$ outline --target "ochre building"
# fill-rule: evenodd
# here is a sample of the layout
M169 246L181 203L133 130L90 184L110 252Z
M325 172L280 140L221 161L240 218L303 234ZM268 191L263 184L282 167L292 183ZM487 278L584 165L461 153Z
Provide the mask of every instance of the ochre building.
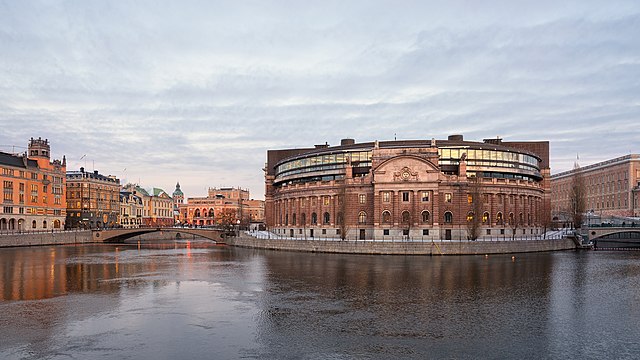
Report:
M233 188L209 188L208 193L206 197L193 197L187 198L187 204L180 204L180 218L182 222L189 225L206 226L212 226L227 222L232 218L234 222L240 221L242 226L245 227L252 223L260 223L264 222L264 201L260 200L250 199L250 194L247 189Z
M533 142L505 142L498 138L477 142L465 141L461 135L452 135L446 140L423 140L356 143L353 139L343 139L340 146L317 145L313 148L300 149L268 150L265 171L265 219L269 230L281 235L306 238L323 237L358 239L385 239L400 238L423 239L466 239L534 236L542 233L550 222L549 143L545 141Z
M569 213L571 197L571 187L575 177L579 176L586 195L586 211L599 216L640 217L640 154L630 154L583 167L577 167L572 170L552 175L551 179L552 199L552 209L554 218L560 220L570 218Z
M47 139L36 139L30 138L27 152L19 155L0 152L0 184L2 188L2 199L3 203L0 215L0 231L63 229L65 225L66 209L65 188L66 159L50 161L50 146Z

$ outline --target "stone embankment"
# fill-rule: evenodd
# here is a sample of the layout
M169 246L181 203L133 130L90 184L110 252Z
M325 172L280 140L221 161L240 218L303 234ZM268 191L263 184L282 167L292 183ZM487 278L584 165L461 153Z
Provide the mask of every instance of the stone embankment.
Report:
M3 234L0 235L0 247L34 246L49 245L77 244L92 243L92 233L88 230L83 231L70 231L48 232L25 233Z
M274 250L298 251L307 252L343 253L360 254L399 255L468 255L499 254L567 250L576 248L574 242L569 238L548 240L466 241L458 241L392 242L370 241L312 240L266 239L260 239L247 235L243 235L239 237L232 237L227 239L227 244L233 246Z

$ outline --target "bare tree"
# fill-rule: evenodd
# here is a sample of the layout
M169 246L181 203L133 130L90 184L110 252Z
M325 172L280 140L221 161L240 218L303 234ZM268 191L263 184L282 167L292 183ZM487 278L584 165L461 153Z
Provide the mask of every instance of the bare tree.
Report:
M339 227L340 231L340 237L343 242L346 238L348 229L345 219L345 215L347 210L346 185L346 179L343 179L339 187L338 192L338 206L337 223Z
M569 212L572 218L573 224L576 229L581 227L583 221L583 217L586 209L586 189L582 172L577 162L574 164L574 169L571 181L569 197L569 205L570 207Z
M477 240L480 235L482 222L482 212L483 208L482 199L481 186L478 175L469 179L468 200L470 207L469 215L467 217L467 238L470 240Z

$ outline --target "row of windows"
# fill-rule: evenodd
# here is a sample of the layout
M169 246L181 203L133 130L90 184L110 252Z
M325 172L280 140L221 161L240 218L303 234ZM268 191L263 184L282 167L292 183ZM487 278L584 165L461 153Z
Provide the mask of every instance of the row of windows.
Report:
M298 169L308 167L313 167L318 165L341 164L345 164L348 157L352 163L363 162L371 162L371 151L354 151L352 152L346 152L333 154L329 154L307 157L286 162L276 167L276 176L293 169Z
M8 219L2 218L0 221L0 230L16 230L16 223L15 219ZM61 227L61 221L57 219L53 221L53 228L57 229ZM37 223L34 219L31 224L31 229L37 229ZM46 229L48 226L47 220L42 220L42 228ZM23 222L21 219L18 223L18 229L23 229Z
M535 169L539 169L539 163L536 157L525 154L505 151L472 149L466 148L439 148L438 153L441 159L451 159L460 160L463 154L466 154L466 159L471 160L494 161L502 161L529 164Z
M33 180L38 180L39 177L37 172L27 172L20 170L18 173L18 177L21 178L29 178ZM15 173L14 169L6 168L2 168L2 175L14 177ZM60 177L53 176L53 182L55 183L62 182L62 178ZM48 176L47 174L43 174L42 179L44 180L48 180Z
M532 215L520 213L517 219L514 213L509 213L507 218L505 219L502 212L497 212L496 217L496 224L501 225L524 225L525 223L531 225L532 221ZM392 213L388 210L382 211L382 224L391 224L392 220ZM282 217L280 223L287 225L297 225L297 218L295 212L292 216L292 222L289 224L289 214L285 214L284 223L282 221ZM408 211L403 211L401 215L401 220L403 224L408 224L411 220L411 213ZM449 224L453 222L453 213L447 210L443 215L444 224ZM421 219L423 223L429 223L431 220L431 213L426 210L421 212ZM490 215L487 211L482 214L481 224L486 225L490 225L491 221ZM358 214L358 224L366 224L367 218L366 212L362 211ZM322 219L322 223L326 225L330 224L330 213L324 212ZM311 214L311 225L318 225L317 215L315 212ZM468 212L466 219L469 222L474 221L475 216L474 212ZM306 213L301 213L301 225L306 224ZM338 212L338 219L337 224L341 224L342 220L342 214Z

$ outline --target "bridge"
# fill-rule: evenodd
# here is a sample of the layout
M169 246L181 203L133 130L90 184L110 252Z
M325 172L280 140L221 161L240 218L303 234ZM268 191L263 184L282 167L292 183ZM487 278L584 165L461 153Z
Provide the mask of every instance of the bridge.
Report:
M640 226L633 224L624 226L620 225L608 226L592 226L588 228L588 235L589 241L593 241L596 247L633 248L640 248Z
M137 236L150 233L168 231L198 236L209 239L219 244L225 244L224 238L225 236L224 231L216 229L194 228L155 227L150 228L125 228L115 229L93 230L92 233L92 238L94 242L114 243L123 243L128 239Z

